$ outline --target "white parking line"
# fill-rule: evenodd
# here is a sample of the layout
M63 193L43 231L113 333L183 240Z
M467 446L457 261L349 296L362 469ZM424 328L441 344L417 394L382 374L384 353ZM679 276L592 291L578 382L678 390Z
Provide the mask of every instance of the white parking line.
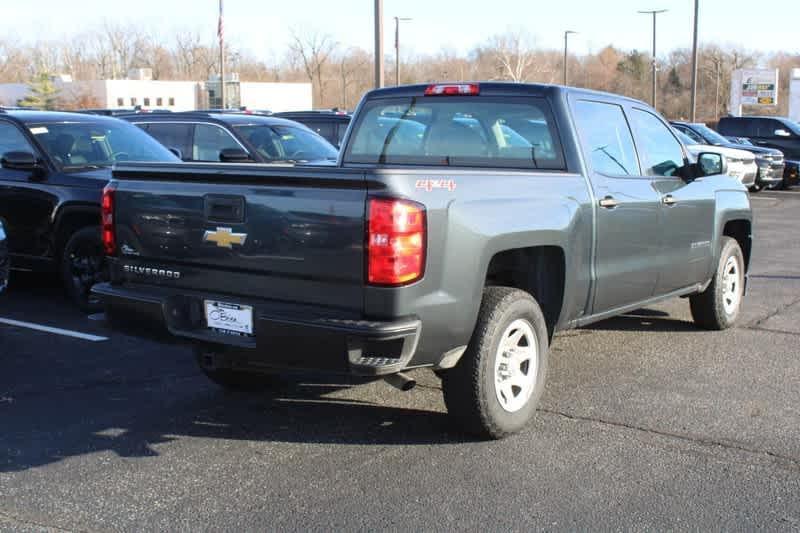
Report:
M0 317L0 324L4 324L12 326L30 329L80 339L92 342L99 342L108 341L107 337L98 336L75 331L52 327L39 324L8 319Z

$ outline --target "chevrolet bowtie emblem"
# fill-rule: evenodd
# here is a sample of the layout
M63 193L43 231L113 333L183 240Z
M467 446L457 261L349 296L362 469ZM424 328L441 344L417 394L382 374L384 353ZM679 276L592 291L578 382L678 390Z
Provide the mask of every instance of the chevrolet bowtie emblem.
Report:
M231 228L217 227L215 231L210 230L206 230L203 237L203 242L213 242L219 247L227 248L231 249L233 244L244 245L247 237L247 233L234 233Z

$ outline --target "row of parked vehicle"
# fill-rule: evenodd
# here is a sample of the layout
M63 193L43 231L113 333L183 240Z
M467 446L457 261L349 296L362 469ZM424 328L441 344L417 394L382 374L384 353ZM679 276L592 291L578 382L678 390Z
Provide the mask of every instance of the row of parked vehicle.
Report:
M333 164L337 155L337 148L319 133L338 143L344 131L339 127L349 116L331 112L290 113L293 119L241 112L127 113L111 117L96 113L72 113L0 108L0 220L8 237L8 249L16 269L57 272L62 278L67 295L77 307L87 312L99 310L99 302L89 294L91 286L106 278L99 224L101 191L111 177L111 166L124 161L172 162L250 162L288 165L308 163ZM0 276L6 262L0 249Z
M691 151L704 151L712 147L727 157L730 175L737 178L753 192L757 192L765 188L776 189L784 189L797 184L800 179L800 125L786 118L778 117L723 117L718 123L718 132L701 123L671 122L672 126L681 134L681 138Z

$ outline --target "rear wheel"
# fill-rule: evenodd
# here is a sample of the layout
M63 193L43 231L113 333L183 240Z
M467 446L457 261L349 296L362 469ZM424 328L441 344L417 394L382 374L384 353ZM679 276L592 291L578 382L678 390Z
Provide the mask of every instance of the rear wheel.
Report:
M218 365L226 356L226 347L209 344L196 344L194 348L195 357L201 371L213 382L224 389L232 391L258 391L272 388L280 381L277 375L242 371Z
M77 231L69 238L62 252L60 271L67 296L72 303L84 312L96 312L101 310L100 300L90 292L93 285L108 280L105 257L99 228L87 227Z
M717 269L711 283L704 292L690 297L690 306L693 319L697 325L706 329L715 330L726 329L734 325L739 316L744 295L744 256L738 243L735 239L728 237L723 237L721 251Z
M521 430L532 418L544 388L548 357L548 332L542 310L531 295L521 290L503 287L490 287L485 289L476 326L467 350L457 366L442 373L442 384L445 402L449 413L458 423L461 428L484 437L501 438Z
M749 187L749 191L752 193L756 193L760 192L763 188L763 186L759 184L755 184Z

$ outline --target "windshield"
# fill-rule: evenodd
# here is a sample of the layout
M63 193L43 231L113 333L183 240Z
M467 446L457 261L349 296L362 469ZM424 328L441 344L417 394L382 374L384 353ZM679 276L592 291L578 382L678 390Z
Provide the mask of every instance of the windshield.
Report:
M696 141L690 137L686 134L678 130L674 130L678 137L683 143L685 145L690 146L694 145L698 145L697 141Z
M333 160L337 158L338 152L333 146L320 136L312 132L297 127L277 125L243 125L235 127L238 131L253 148L265 159L269 161L282 161L299 162Z
M722 144L727 144L731 142L717 132L708 127L704 125L696 125L692 127L694 127L704 138L709 144L717 145Z
M27 127L48 154L62 170L70 170L86 168L108 167L118 162L127 161L152 162L176 162L180 160L158 142L138 128L122 121L117 122L91 123L87 122L31 124Z
M345 158L347 163L444 165L476 167L495 167L564 169L564 161L548 103L543 98L508 98L504 99L465 97L431 97L382 99L369 102L360 113L359 121L354 127Z

